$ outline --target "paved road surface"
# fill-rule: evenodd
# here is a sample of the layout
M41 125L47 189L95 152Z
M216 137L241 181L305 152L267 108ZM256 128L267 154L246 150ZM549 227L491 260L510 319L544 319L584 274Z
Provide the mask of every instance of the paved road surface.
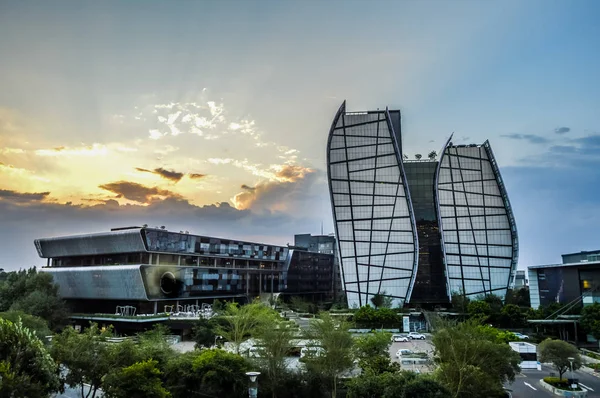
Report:
M550 372L555 372L552 367L544 365L542 371L532 370L523 370L521 374L516 377L515 382L511 385L506 385L506 387L512 390L513 398L542 398L555 397L550 392L542 388L539 384L539 380L549 376ZM579 379L580 385L588 390L588 398L600 398L600 378L581 371L574 372L575 377ZM569 373L562 377L569 377L571 372L567 372Z

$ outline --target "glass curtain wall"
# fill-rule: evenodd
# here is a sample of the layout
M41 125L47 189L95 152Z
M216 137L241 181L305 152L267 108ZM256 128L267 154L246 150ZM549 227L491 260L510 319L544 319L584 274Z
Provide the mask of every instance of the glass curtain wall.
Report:
M437 189L448 282L451 294L456 293L472 296L493 294L504 297L517 263L517 241L516 228L508 200L488 142L483 145L455 146L449 145L443 153L440 166Z
M380 293L392 297L395 305L403 305L410 295L416 271L417 252L415 227L398 144L389 112L380 111L357 113L346 113L344 102L335 118L329 135L328 146L328 175L334 219L339 245L342 275L349 306L360 306L368 304L373 295Z

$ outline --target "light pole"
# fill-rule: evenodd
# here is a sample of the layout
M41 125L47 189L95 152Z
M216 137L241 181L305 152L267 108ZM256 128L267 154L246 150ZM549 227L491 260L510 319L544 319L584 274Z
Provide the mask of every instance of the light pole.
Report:
M573 372L573 361L576 359L572 357L569 357L567 358L570 363L571 377L571 388L575 388L574 385L575 385L574 381Z
M219 335L217 335L216 337L215 335L214 345L216 348L217 340L218 339L223 339L223 337Z
M249 398L257 398L258 394L258 389L257 378L260 374L260 372L246 372L246 374L250 379L250 385L248 390L249 394Z

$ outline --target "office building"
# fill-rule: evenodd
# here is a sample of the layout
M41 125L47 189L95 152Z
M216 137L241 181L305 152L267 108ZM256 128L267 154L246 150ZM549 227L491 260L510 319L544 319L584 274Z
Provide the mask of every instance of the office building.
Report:
M596 302L600 302L600 257L600 251L592 251L566 254L562 255L563 263L557 264L529 266L528 271L531 306L535 309L555 303L567 304L580 302L584 306Z
M376 293L392 297L395 305L416 304L431 305L448 303L454 293L470 296L493 294L503 297L513 280L518 258L517 230L508 198L489 143L478 145L453 145L449 138L438 157L434 151L424 160L420 155L412 162L402 152L400 111L381 110L364 112L346 112L345 101L335 116L329 134L327 150L328 180L339 251L342 280L350 306L365 306Z
M294 247L316 253L329 254L334 256L334 286L333 288L335 298L342 292L341 278L339 270L339 263L338 246L334 234L323 235L297 234L294 237Z
M526 274L526 270L517 270L515 274L513 285L513 289L515 290L526 287L528 286L528 282Z
M206 302L211 303L214 299L245 300L276 295L300 295L309 300L323 300L332 297L334 255L317 253L280 246L179 233L158 228L128 227L95 234L37 239L35 245L40 257L47 259L47 266L41 270L52 274L62 297L67 300L74 312L91 313L114 313L116 306L134 306L138 314L163 312L165 307Z

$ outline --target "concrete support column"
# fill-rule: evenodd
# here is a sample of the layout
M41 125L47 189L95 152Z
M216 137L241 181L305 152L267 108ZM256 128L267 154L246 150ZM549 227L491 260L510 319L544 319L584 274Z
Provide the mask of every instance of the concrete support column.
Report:
M197 256L196 258L196 262L197 266L200 266L200 256Z
M178 255L178 264L176 265L180 266L181 264L181 257L182 256Z
M149 256L149 260L148 264L152 265L153 263L153 253L150 253Z
M154 301L154 314L155 316L158 312L158 302L156 301Z
M159 252L156 256L156 265L160 265L160 255Z

